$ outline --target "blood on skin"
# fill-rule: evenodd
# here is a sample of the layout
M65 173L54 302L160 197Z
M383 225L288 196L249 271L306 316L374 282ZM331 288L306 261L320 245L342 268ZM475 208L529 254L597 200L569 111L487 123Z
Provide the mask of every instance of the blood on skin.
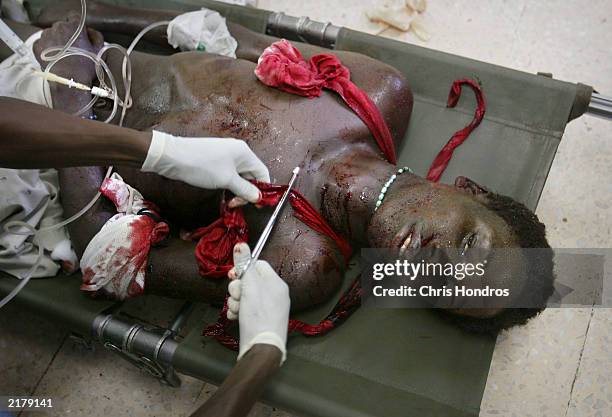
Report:
M75 268L73 263L69 261L65 260L64 259L61 263L61 267L64 272L71 273L75 271Z
M248 242L248 227L241 208L229 208L224 202L221 209L222 217L208 226L196 230L189 235L194 239L199 239L196 249L196 258L198 262L200 276L216 278L224 278L233 266L232 249L237 242ZM338 235L302 194L292 189L288 198L294 210L294 216L314 230L331 238L336 243L347 263L350 258L352 250L348 242L344 237ZM287 189L287 185L269 184L256 181L252 181L260 190L262 196L258 204L262 206L273 206L279 203L282 196Z
M344 209L346 221L346 225L349 236L352 235L350 216L349 204L352 198L353 194L351 191L348 191L345 196L344 201Z
M396 164L396 153L391 133L380 112L370 97L350 80L350 71L336 56L329 54L314 55L307 63L303 58L300 52L287 41L283 39L266 48L260 57L254 73L262 83L290 93L312 98L320 96L323 88L329 89L337 93L354 113L366 124L386 159L392 164Z
M129 190L123 183L111 178L105 178L100 188L100 192L106 197L111 200L116 207L120 207L122 203L126 201L129 197Z
M95 276L95 272L90 268L89 267L82 271L82 279L83 285L81 288L81 290L84 285L88 285L91 284L91 279Z
M147 215L139 215L129 223L130 232L128 236L129 246L112 250L108 246L104 252L104 256L100 257L98 264L92 267L87 267L83 273L81 290L88 290L87 286L93 284L92 279L96 276L96 272L101 273L112 274L109 282L113 291L103 288L98 291L104 293L111 292L117 295L122 294L124 287L123 283L125 279L129 279L129 283L126 296L131 297L142 294L144 290L144 283L137 282L138 275L144 272L151 246L160 243L169 233L169 226L164 222L157 222ZM108 268L109 257L112 258L112 268ZM107 187L103 193L111 193Z

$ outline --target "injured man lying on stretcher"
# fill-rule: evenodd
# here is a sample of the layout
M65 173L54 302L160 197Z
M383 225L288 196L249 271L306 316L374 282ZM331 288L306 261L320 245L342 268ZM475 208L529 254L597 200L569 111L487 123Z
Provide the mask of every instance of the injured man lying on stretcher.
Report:
M300 166L303 172L295 186L337 234L324 233L312 229L292 215L294 208L286 207L262 255L289 285L292 310L301 310L328 300L339 287L346 269L346 252L338 244L342 235L353 247L400 248L438 247L443 248L549 248L543 223L521 203L487 190L465 177L458 177L453 185L437 184L406 171L396 176L380 204L379 191L399 168L388 162L395 149L381 151L374 138L377 134L333 92L326 90L313 100L265 85L254 72L262 52L279 39L249 31L239 25L228 23L228 29L237 41L236 59L199 51L175 53L165 40L165 30L154 30L144 38L167 47L169 56L132 52L132 106L127 112L123 126L141 130L154 130L187 137L231 137L244 140L269 169L272 183L286 184L293 167ZM103 183L104 197L84 216L68 227L73 242L84 272L84 291L122 298L146 293L221 304L228 288L223 266L204 277L201 271L211 272L207 255L197 241L204 234L220 230L200 229L224 214L225 228L233 210L220 204L229 197L127 167L116 167L114 176ZM332 52L350 72L350 80L369 97L388 126L394 149L399 147L405 135L414 102L408 81L396 69L361 54L338 51ZM176 18L176 12L126 9L89 2L86 31L82 32L76 45L95 52L103 45L103 32L133 36L150 23ZM540 308L506 308L472 309L452 308L440 314L470 331L491 332L521 324L539 313ZM105 176L104 166L60 169L61 198L66 218L81 209L99 188ZM33 48L37 55L47 47L65 44L78 24L78 14L70 15L74 2L60 2L40 15L35 25L46 28ZM552 255L543 265L515 265L520 279L509 278L512 273L487 277L490 287L509 287L518 294L525 289L526 276L545 300L553 293ZM55 84L49 85L54 109L71 113L86 105L92 96ZM58 62L53 72L91 85L95 78L94 65L76 57ZM252 242L257 239L271 211L250 206L243 209ZM136 254L110 243L120 233L124 239L147 241ZM306 60L329 50L300 43L293 44ZM104 58L114 73L121 73L122 56L111 51ZM95 106L88 116L103 119L109 115L111 103ZM298 60L290 44L275 44L285 52L272 58ZM222 252L222 239L208 241L206 250ZM18 29L28 36L35 29L23 26Z

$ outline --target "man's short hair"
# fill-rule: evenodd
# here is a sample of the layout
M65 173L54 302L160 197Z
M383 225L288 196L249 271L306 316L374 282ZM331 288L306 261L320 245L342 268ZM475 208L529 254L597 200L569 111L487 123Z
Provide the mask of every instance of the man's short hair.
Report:
M460 327L471 332L494 334L501 330L524 324L544 310L547 301L554 292L554 273L553 252L548 243L546 236L545 225L541 223L536 215L524 205L508 197L488 191L484 205L504 220L517 239L521 248L538 248L544 251L543 256L527 257L527 276L530 282L521 289L520 299L538 300L534 308L507 308L493 317L481 318L453 314L444 310L439 310L445 318Z

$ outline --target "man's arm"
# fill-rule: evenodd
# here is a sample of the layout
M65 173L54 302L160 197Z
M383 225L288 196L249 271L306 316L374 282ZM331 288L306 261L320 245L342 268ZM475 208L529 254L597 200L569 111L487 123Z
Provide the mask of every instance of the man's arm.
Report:
M151 141L151 132L143 132L84 119L24 101L0 96L0 167L20 169L83 166L127 165L137 167L141 167L146 157Z
M280 350L275 346L263 344L256 344L241 358L223 383L211 398L190 417L243 417L247 415L262 393L267 382L279 367L282 354Z

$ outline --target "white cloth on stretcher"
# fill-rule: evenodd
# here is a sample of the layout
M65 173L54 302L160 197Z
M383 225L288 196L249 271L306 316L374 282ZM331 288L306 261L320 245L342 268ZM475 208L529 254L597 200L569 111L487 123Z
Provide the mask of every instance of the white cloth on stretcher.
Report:
M201 51L236 58L236 51L238 44L227 28L226 19L217 12L206 8L200 10L184 13L174 18L167 27L167 31L168 43L175 48L179 48L182 51Z
M63 220L63 211L59 199L59 181L57 171L53 169L39 170L19 170L0 168L0 270L19 278L28 272L37 260L39 247L43 247L45 251L40 264L32 276L36 278L55 276L61 268L70 273L78 269L78 258L72 249L67 231L63 228L42 233L34 240L32 236L18 235L4 232L4 225L11 221L23 221L36 228L43 228L57 224ZM44 105L43 88L49 88L41 77L32 76L33 67L29 60L15 54L0 63L0 95L16 98ZM31 48L35 41L40 37L41 31L27 38L26 45Z

